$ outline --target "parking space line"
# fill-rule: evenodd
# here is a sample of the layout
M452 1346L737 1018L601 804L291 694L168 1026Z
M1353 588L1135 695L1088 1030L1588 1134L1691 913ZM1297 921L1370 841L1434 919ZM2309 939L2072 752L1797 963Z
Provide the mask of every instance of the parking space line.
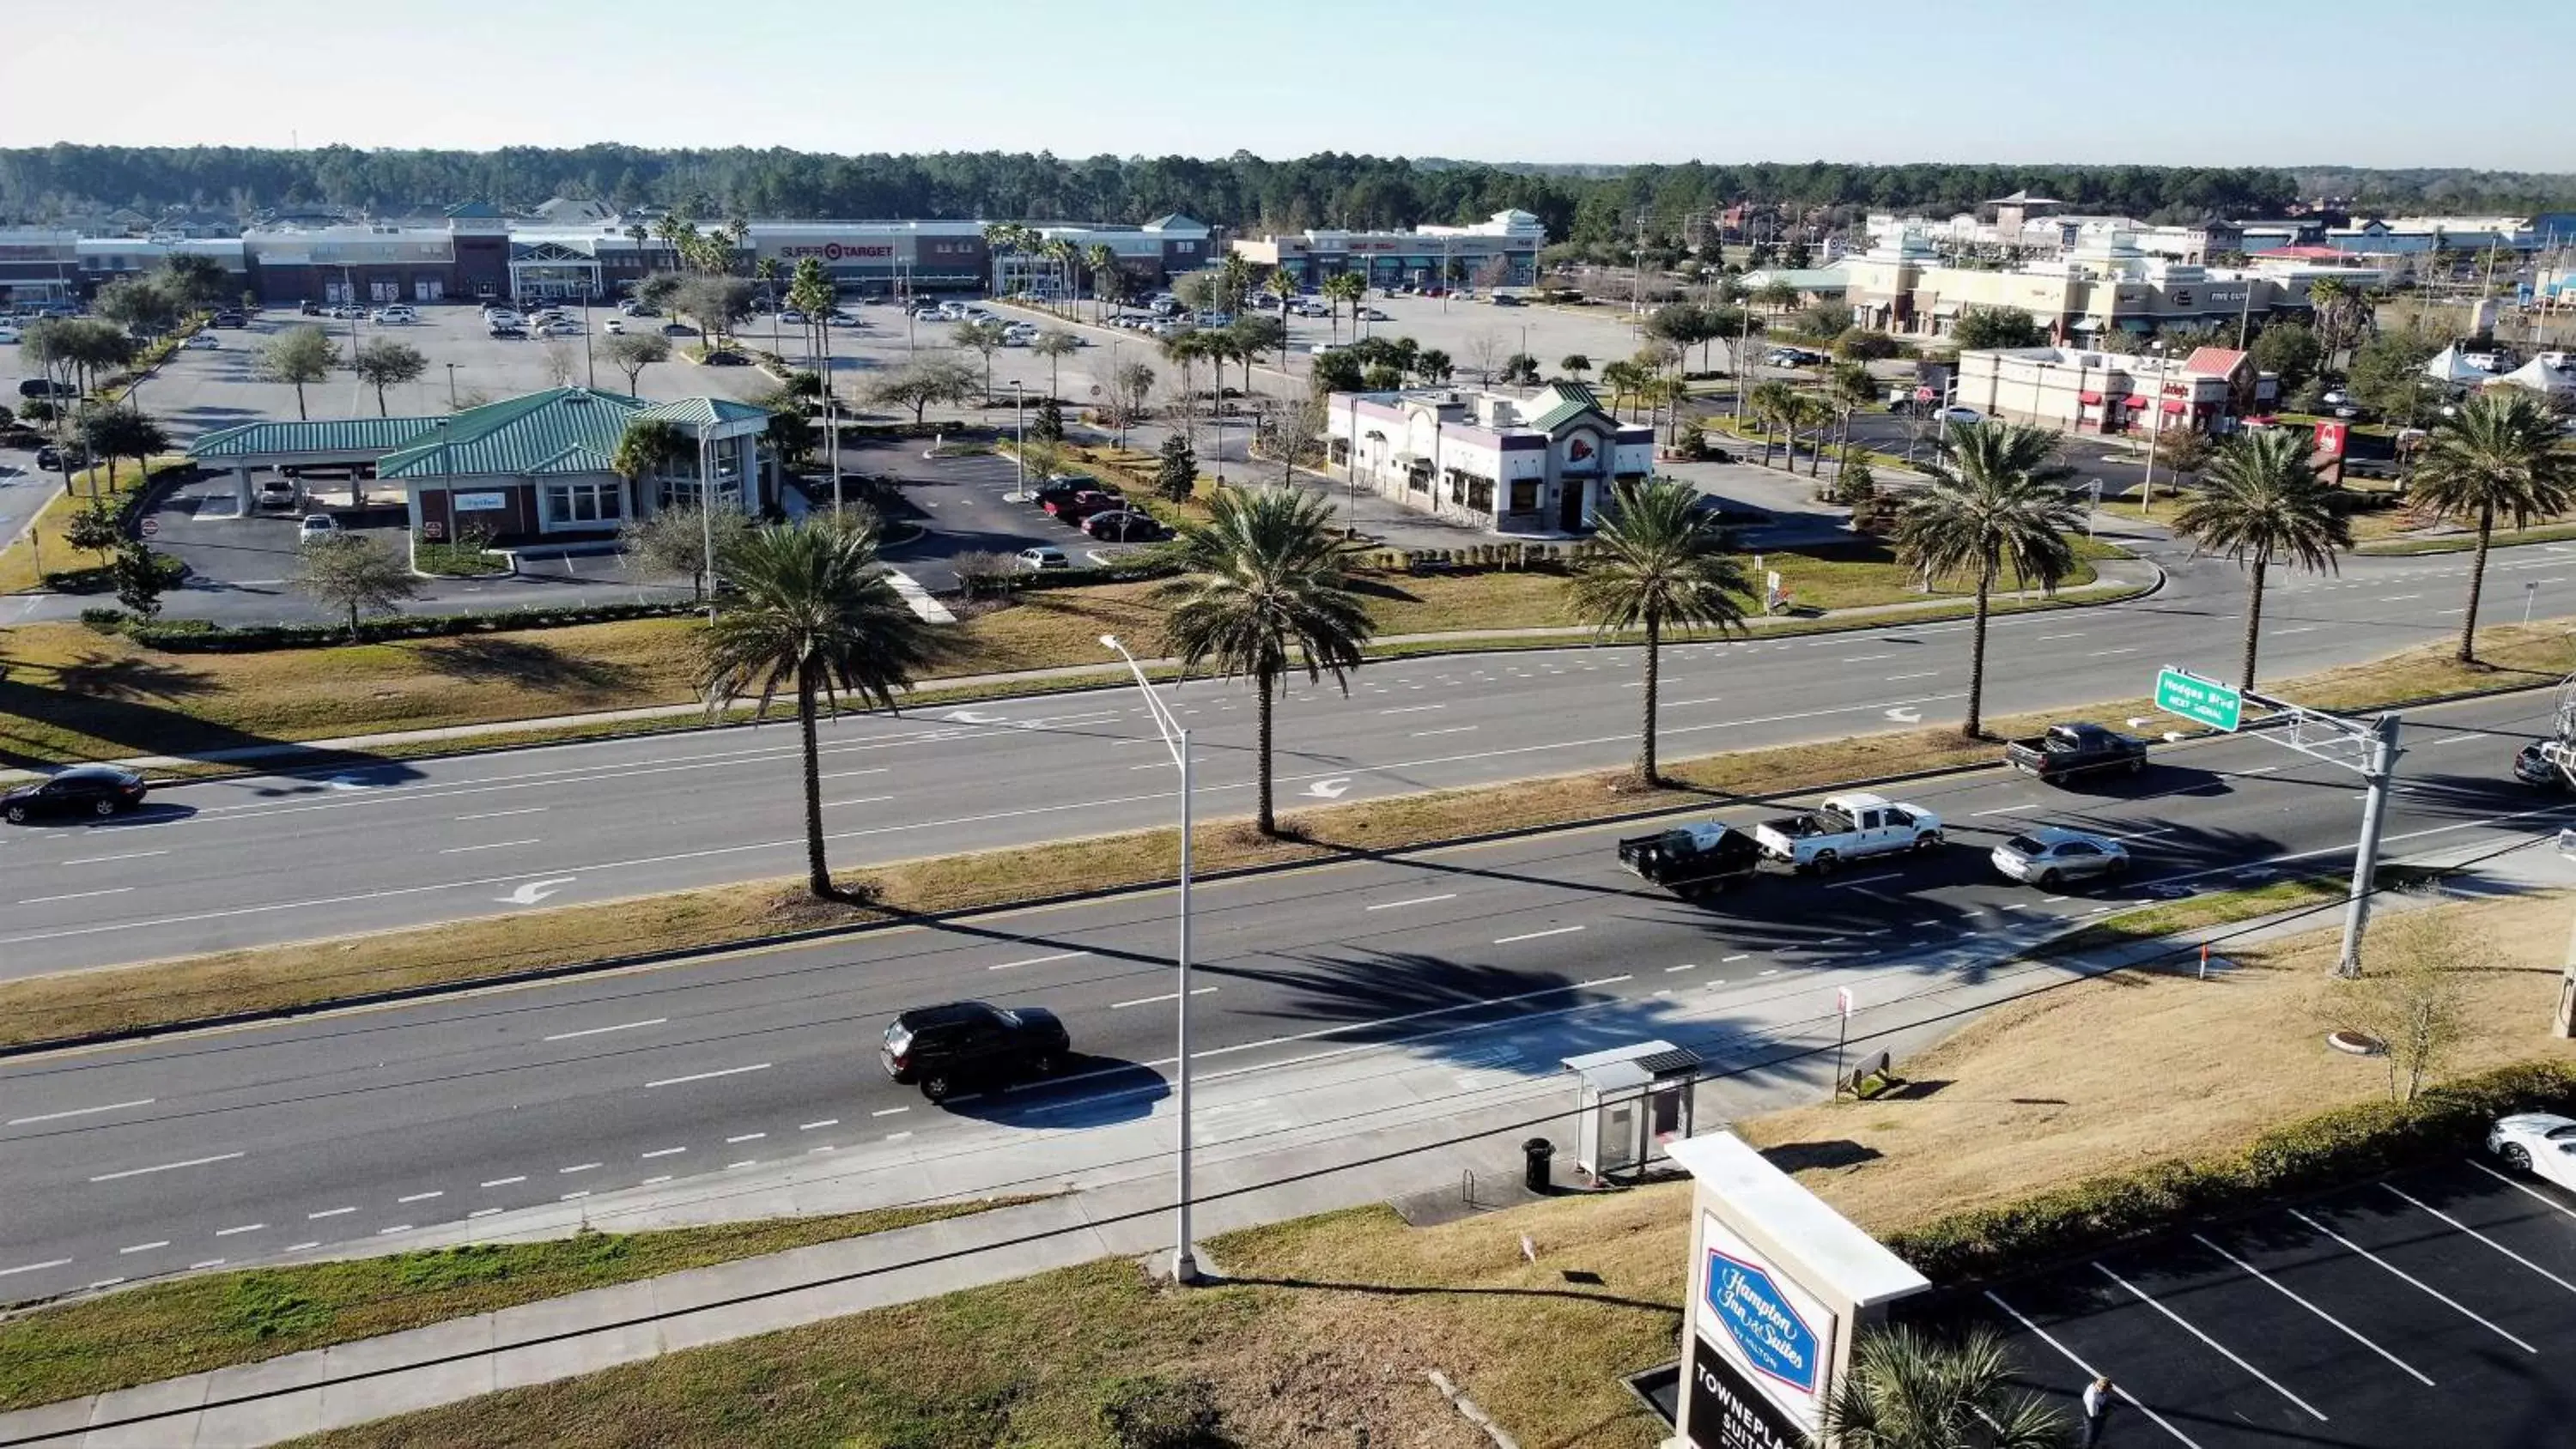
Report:
M2382 1182L2381 1187L2405 1202L2437 1218L2572 1293L2576 1293L2576 1283L2572 1283L2456 1218L2417 1199L2390 1184Z
M1991 1290L1984 1290L1983 1296L2075 1366L2088 1380L2102 1378L2103 1374L2060 1341ZM2114 1380L2111 1391L2189 1449L2203 1449L2200 1445L2139 1399L2123 1385Z
M2543 1203L2560 1213L2576 1219L2576 1209L2572 1209L2536 1189L2515 1180L2474 1159L2464 1159L2467 1165Z
M2320 1422L2327 1422L2327 1416L2158 1300L2121 1277L2097 1260L2090 1265L2111 1281L2264 1384Z
M2527 1352L2537 1355L2538 1349L2367 1249L2329 1228L2298 1208L2284 1210L2314 1230L2340 1244Z
M2428 1387L2436 1387L2434 1381L2395 1355L2326 1312L2316 1305L2202 1234L2195 1232L2193 1238L2259 1282L2281 1294L2355 1341L2366 1347Z

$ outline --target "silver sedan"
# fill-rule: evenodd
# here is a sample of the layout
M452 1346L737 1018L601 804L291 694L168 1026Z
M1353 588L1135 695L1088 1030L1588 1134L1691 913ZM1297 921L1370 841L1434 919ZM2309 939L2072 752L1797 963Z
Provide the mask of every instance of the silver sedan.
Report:
M1994 848L1990 858L2000 874L2018 882L2049 888L2066 881L2116 875L2129 866L2129 856L2123 844L2107 837L2059 827L2040 826L2014 836Z

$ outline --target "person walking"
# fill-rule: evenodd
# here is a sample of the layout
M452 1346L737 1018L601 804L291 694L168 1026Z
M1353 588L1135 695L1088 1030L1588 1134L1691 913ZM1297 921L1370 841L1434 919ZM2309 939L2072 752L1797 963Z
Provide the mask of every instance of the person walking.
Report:
M2096 1377L2085 1389L2081 1397L2083 1416L2083 1431L2081 1441L2082 1449L2091 1449L2098 1444L2111 1401L2113 1383L2108 1375Z

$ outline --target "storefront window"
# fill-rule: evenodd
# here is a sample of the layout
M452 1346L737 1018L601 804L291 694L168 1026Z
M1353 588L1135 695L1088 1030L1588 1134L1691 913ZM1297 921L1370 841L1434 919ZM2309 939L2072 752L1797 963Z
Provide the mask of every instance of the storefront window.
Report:
M1526 478L1513 480L1510 485L1510 511L1516 513L1533 513L1539 508L1539 480Z
M622 501L623 485L616 482L578 482L545 485L544 493L546 523L552 527L576 527L617 524L623 516Z

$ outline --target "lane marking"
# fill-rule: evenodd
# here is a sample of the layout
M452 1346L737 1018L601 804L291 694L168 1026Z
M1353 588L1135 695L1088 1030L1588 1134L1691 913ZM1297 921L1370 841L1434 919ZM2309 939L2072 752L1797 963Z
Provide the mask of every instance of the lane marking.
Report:
M44 1270L69 1265L74 1260L65 1258L21 1265L0 1270L0 1278L22 1273Z
M559 1175L569 1175L594 1170L602 1166L602 1162L590 1162L557 1169Z
M1750 953L1739 953L1721 958L1720 964L1731 964L1749 958Z
M60 863L65 866L74 866L132 860L166 855L170 853L169 849L156 850L68 859Z
M2327 1227L2300 1209L2290 1208L2285 1211L2319 1233L2334 1240L2393 1275L2529 1353L2537 1355L2538 1349L2376 1254Z
M2531 1187L2499 1172L2472 1158L2464 1160L2466 1164L2485 1174L2571 1218L2576 1218L2576 1211Z
M354 1206L345 1206L338 1208L308 1213L308 1221L325 1219L354 1213L358 1209Z
M217 1230L213 1236L220 1237L227 1236L262 1230L268 1226L264 1223L254 1223Z
M523 1174L486 1181L479 1184L481 1188L487 1189L523 1183L529 1179Z
M852 799L822 802L825 809L876 803L884 803L892 800L896 797L889 796L861 797Z
M829 780L867 776L889 772L892 767L872 767L861 769L823 773L817 776L818 780Z
M1382 715L1392 715L1441 710L1447 707L1445 703L1435 703L1417 706L1385 708L1376 712Z
M1886 677L1885 682L1897 682L1934 677L1941 672L1935 670Z
M2097 1369L2076 1354L2062 1342L1991 1290L1984 1290L1985 1297L2071 1363L2089 1380L2105 1377ZM2124 1386L2114 1381L2112 1392L2163 1429L2177 1441L2191 1449L2203 1449L2199 1444L2139 1399Z
M1458 895L1454 892L1367 905L1364 909L1370 911L1401 908L1418 905L1435 903L1455 899Z
M2390 596L2383 596L2378 602L2399 602L2417 600L2425 596L2420 593L2413 593L2404 595Z
M59 894L23 899L17 904L28 905L101 897L131 892L135 887L128 886L99 890Z
M655 1018L647 1020L553 1034L542 1038L542 1042L554 1042L667 1024L668 1018Z
M1897 653L1886 653L1870 655L1845 657L1837 662L1843 663L1876 662L1899 657Z
M566 1202L587 1198L592 1195L590 1190L577 1190L560 1195L558 1200Z
M1588 927L1582 924L1565 926L1518 934L1494 940L1491 944L1498 945L1508 944L1583 931Z
M146 1098L111 1104L52 1112L8 1119L4 1125L11 1126L27 1125L128 1109L151 1105L158 1099Z
M1086 957L1094 953L1087 950L1073 950L1003 962L988 966L988 970L1006 970L1025 966Z
M647 1160L685 1153L687 1149L683 1146L646 1151L639 1155L641 1160Z
M2037 636L2033 642L2042 642L2085 637L2085 631L2077 631Z
M1120 1009L1177 1000L1179 996L1178 991L1149 997L1112 1003L1111 1009ZM1191 989L1190 996L1201 996L1214 992L1217 988L1213 986Z
M220 1258L216 1258L189 1264L188 1271L195 1271L223 1266L227 1260Z
M1431 730L1411 732L1408 738L1421 738L1477 731L1481 728L1475 724Z
M239 1159L246 1155L244 1151L235 1151L187 1160L91 1176L88 1181L96 1183L118 1180L167 1171Z
M404 1205L416 1202L435 1199L444 1196L443 1189L402 1196L397 1198L398 1205Z
M2270 1287L2355 1341L2370 1349L2426 1386L2435 1387L2434 1381L2395 1355L2326 1312L2316 1305L2202 1234L2195 1232L2191 1235L2203 1245L2266 1286Z
M442 855L466 853L497 849L522 847L542 843L539 837L526 839L444 848L436 852Z
M839 1119L824 1119L818 1121L801 1124L798 1130L803 1131L817 1130L839 1125Z
M907 1106L899 1106L890 1108L874 1110L870 1115L875 1118L879 1118L906 1113L911 1109Z
M170 1245L169 1240L158 1240L125 1247L118 1249L120 1255L124 1255L165 1248Z
M2490 738L2490 734L2483 732L2470 732L2451 735L2426 743L2425 748L2439 747L2456 744L2484 740Z
M471 1211L466 1215L469 1220L498 1214L506 1210L500 1207L489 1207Z
M641 1180L640 1186L652 1186L670 1182L675 1179L669 1175L658 1175Z
M770 1069L772 1063L761 1063L746 1066L712 1071L650 1081L644 1085L649 1089L733 1076Z
M517 809L462 815L453 817L454 821L460 823L541 813L546 813L551 807L537 806Z
M1836 883L1825 887L1833 889L1847 889L1901 878L1902 872L1886 872L1880 874Z
M763 1140L768 1134L764 1132L753 1132L733 1136L729 1136L724 1139L726 1145L732 1145L750 1141Z
M2382 1187L2405 1202L2439 1219L2459 1231L2469 1235L2505 1256L2572 1293L2576 1293L2576 1285L2456 1218L2419 1200L2390 1184L2383 1182Z
M884 1139L888 1142L898 1142L910 1139L914 1134L909 1130L887 1134Z
M379 1229L376 1235L385 1236L411 1231L413 1225L403 1224Z
M320 1240L315 1240L287 1246L283 1251L289 1253L306 1251L321 1246Z

